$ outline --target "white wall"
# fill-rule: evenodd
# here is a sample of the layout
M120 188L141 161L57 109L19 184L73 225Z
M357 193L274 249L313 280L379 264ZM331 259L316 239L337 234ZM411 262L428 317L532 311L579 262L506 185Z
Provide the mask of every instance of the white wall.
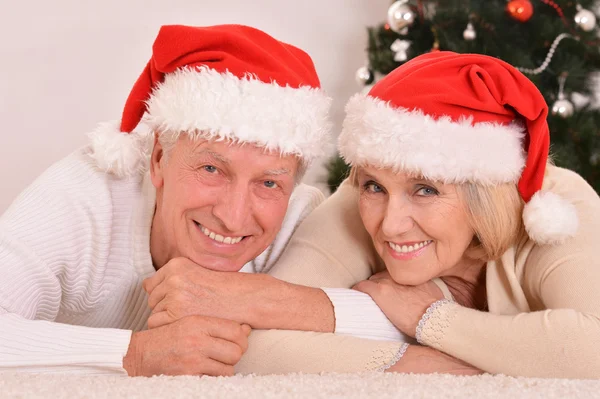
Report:
M353 73L365 62L366 27L382 21L391 2L387 0L140 0L33 0L5 2L0 13L0 135L0 214L4 211L19 192L47 167L86 142L84 133L93 129L98 122L118 119L128 93L150 56L152 43L161 24L208 25L226 23L242 23L262 29L278 38L303 48L313 57L324 87L335 100L333 114L338 132L345 100L358 89ZM315 183L323 179L323 169L313 169L306 178Z

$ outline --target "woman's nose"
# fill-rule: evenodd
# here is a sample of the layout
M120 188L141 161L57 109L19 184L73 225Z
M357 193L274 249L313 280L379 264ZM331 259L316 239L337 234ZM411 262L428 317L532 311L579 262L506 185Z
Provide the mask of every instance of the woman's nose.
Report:
M403 198L391 198L386 208L382 226L382 231L386 237L391 238L400 236L405 233L409 232L414 226L414 221L412 213L412 208L409 202Z

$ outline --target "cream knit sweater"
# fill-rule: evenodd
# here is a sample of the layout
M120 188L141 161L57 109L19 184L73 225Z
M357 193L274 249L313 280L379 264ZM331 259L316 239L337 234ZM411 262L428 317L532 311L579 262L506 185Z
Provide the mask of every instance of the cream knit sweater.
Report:
M147 304L147 297L141 286L142 280L155 272L150 255L149 238L155 202L155 192L147 177L120 180L97 170L90 161L84 148L55 164L22 193L0 219L0 371L61 372L88 374L125 374L121 361L127 351L132 331L144 329L150 312ZM303 218L322 201L322 195L317 189L301 184L294 192L281 230L271 247L242 269L248 272L268 272L285 248L292 233ZM329 339L347 351L348 359L333 356L328 364L318 364L325 371L335 371L349 367L354 370L379 368L391 363L400 345L329 335ZM281 341L300 339L295 332L273 331L270 339ZM256 352L246 358L257 363L276 363L269 360L270 353ZM362 350L352 350L355 343L365 341ZM311 333L299 333L310 344ZM303 367L300 361L294 369Z

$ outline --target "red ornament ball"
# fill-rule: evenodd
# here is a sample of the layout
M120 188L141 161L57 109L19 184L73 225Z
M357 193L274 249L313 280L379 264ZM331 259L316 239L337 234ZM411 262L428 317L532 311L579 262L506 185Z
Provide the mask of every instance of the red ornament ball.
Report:
M512 18L518 21L523 22L527 21L532 17L533 13L533 7L530 0L512 0L508 2L506 10Z

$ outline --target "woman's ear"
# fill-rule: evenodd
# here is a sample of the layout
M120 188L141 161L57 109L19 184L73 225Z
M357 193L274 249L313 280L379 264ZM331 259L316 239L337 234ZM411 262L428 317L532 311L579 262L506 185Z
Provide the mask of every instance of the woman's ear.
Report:
M151 180L153 184L157 189L163 186L164 182L164 172L165 162L162 162L164 155L163 147L158 139L159 133L155 132L154 143L150 161L150 172Z

